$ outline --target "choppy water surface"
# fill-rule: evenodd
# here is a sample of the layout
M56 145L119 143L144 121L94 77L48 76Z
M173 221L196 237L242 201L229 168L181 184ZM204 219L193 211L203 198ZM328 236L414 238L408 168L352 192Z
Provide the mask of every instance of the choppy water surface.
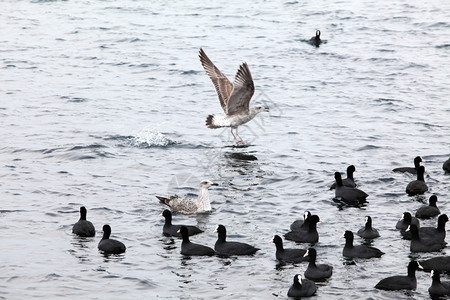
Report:
M333 264L335 274L318 288L317 299L401 298L418 299L428 298L429 274L418 272L418 290L410 293L377 291L373 287L382 277L406 273L407 261L420 256L409 252L409 245L393 227L403 211L415 211L433 193L438 194L440 211L449 213L449 176L442 171L442 163L450 156L449 137L450 3L441 0L428 3L380 1L270 2L158 2L117 0L113 1L3 1L0 5L0 68L1 182L0 233L2 241L0 297L4 299L50 298L129 299L133 298L234 299L284 299L294 275L305 271L306 264L277 268L271 236L286 233L291 223L309 209L323 220L319 225L318 261ZM210 190L213 210L210 214L194 216L174 215L174 223L198 224L206 232L190 240L212 246L217 238L213 230L219 222L227 227L230 239L248 242L262 249L254 256L234 258L182 258L179 241L161 236L163 220L159 215L163 209L154 195L196 194L199 180L207 177L221 185ZM251 144L246 148L235 148L228 130L210 130L203 125L208 113L222 113L213 87L197 57L200 46L231 80L242 60L250 65L256 88L253 102L270 107L270 113L262 114L238 132ZM347 229L357 231L369 214L382 236L372 244L386 252L382 259L347 261L341 256L344 241L338 237ZM367 207L339 209L332 201L334 193L328 190L335 171L344 172L348 164L355 164L358 170L355 176L360 188L370 194ZM417 154L424 157L430 191L423 197L408 197L403 191L412 177L389 171L396 166L410 165ZM107 258L97 252L102 224L110 223L114 236L128 246L126 254ZM98 231L96 238L77 239L70 233L82 204ZM317 48L305 43L319 28L326 43ZM235 159L233 153L252 154L259 160L249 162ZM442 253L419 255L424 258L450 253L445 248ZM284 241L286 247L308 247ZM435 219L423 223L434 226Z

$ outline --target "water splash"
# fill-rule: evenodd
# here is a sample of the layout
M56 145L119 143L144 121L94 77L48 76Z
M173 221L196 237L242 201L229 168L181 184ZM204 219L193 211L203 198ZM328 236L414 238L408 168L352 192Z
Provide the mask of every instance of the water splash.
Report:
M136 147L146 148L153 147L164 147L176 144L176 142L170 139L161 133L156 131L152 129L144 129L139 132L139 133L132 137L131 138L131 144Z

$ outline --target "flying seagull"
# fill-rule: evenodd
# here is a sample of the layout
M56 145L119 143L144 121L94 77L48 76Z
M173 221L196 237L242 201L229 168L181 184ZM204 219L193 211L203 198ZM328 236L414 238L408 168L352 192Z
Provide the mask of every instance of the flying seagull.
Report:
M254 93L254 86L252 77L248 66L245 62L240 65L235 77L234 83L231 83L227 78L213 63L208 57L201 47L198 55L206 72L214 84L221 106L226 116L221 116L209 115L206 120L206 127L213 129L223 127L230 127L232 134L237 144L239 137L241 143L245 144L244 140L238 135L238 126L246 123L253 119L257 114L264 111L268 111L268 109L260 105L249 107L249 103ZM233 132L234 128L236 132L236 136Z

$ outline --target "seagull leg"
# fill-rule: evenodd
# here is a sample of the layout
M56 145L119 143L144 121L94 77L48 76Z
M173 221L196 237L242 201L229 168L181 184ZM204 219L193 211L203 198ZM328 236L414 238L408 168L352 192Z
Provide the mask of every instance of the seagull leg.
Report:
M232 130L233 129L231 126L230 130L231 128L231 133L233 136L236 143L238 143L239 142L235 135L234 134Z
M245 144L244 140L239 136L238 132L238 128L236 126L236 134L239 138L240 139L242 144Z

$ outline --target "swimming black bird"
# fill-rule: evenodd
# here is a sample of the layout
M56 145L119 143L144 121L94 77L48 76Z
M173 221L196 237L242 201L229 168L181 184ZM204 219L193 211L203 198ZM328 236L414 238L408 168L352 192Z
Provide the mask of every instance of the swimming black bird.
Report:
M315 282L307 279L304 279L298 274L294 276L294 280L293 283L289 289L287 293L288 297L298 298L305 297L309 297L315 294L317 289Z
M306 250L302 249L286 248L283 247L283 243L281 237L277 235L275 235L272 240L276 247L276 251L275 254L276 259L282 262L289 263L298 263L306 261L309 261L309 257L305 257Z
M352 232L350 231L345 231L344 235L341 237L346 239L346 241L345 245L343 249L343 256L351 258L378 258L380 257L385 253L383 252L377 248L365 245L358 245L354 246L353 244L354 236Z
M440 272L436 270L432 270L431 272L432 282L431 286L427 289L432 298L437 297L441 297L446 295L450 295L450 282L447 281L441 282L440 277Z
M418 219L414 217L413 218L409 212L404 212L402 215L401 219L396 223L396 229L398 229L404 231L410 226L408 225L415 224L419 229L420 227L420 223Z
M419 231L416 225L412 224L411 224L409 228L411 232L411 239L410 248L411 252L432 252L439 251L443 248L445 247L445 243L441 241L438 241L426 239L421 237L419 233Z
M443 165L443 170L447 171L445 172L450 172L450 158L444 162Z
M343 185L348 187L352 187L352 188L356 187L356 185L354 179L353 174L356 170L356 169L354 165L349 165L351 166L348 166L346 171L347 173L347 178L343 179L342 180ZM336 182L335 182L331 185L330 190L336 188Z
M368 197L368 194L361 190L357 188L348 187L343 185L341 174L339 172L335 172L336 187L335 192L335 198L348 205L357 206L366 202L366 198Z
M411 261L408 265L408 276L400 276L400 275L388 277L383 279L376 284L374 288L385 290L415 290L417 286L417 282L415 274L416 270L422 269L419 263L415 261Z
M108 254L118 254L122 253L126 251L126 247L123 243L119 241L114 239L110 239L111 229L112 228L108 225L104 225L103 228L103 236L98 245L98 249L102 251L103 253Z
M445 241L446 233L445 225L449 220L448 216L445 214L441 214L443 215L440 215L437 221L437 226L435 227L420 227L419 230L419 234L422 240L423 239L430 240L438 242L443 242ZM403 233L402 234L404 239L410 240L411 238L411 231L407 231Z
M417 171L420 166L420 163L424 161L423 160L420 156L418 156L414 158L414 168L412 167L403 167L395 168L391 171L396 172L409 173L415 175L417 174Z
M304 219L302 220L297 220L293 222L290 226L291 231L300 230L302 230L308 228L311 215L310 211L305 211L304 214Z
M256 253L259 249L248 244L240 242L233 242L235 241L230 242L226 241L226 228L222 225L218 225L215 231L218 233L218 239L215 244L214 248L217 254L222 256L241 255L252 255Z
M373 239L379 237L380 235L377 229L373 228L372 225L372 219L370 216L366 216L366 222L364 227L359 229L356 234L363 238L368 239Z
M416 212L415 215L418 219L419 218L425 219L432 218L439 215L440 211L436 204L438 200L437 196L436 195L432 195L429 199L429 205L420 207Z
M165 222L163 228L163 235L165 236L182 237L181 233L179 231L181 227L181 226L185 226L186 227L188 231L188 235L190 236L204 232L201 229L195 226L190 225L173 225L172 222L172 215L171 211L166 209L161 215L165 218Z
M211 256L215 254L215 253L214 249L210 248L210 247L190 242L188 230L186 226L181 226L179 230L179 231L182 236L181 250L181 254L188 256Z
M95 228L93 224L90 221L86 220L87 211L85 207L83 206L81 207L80 208L80 217L79 221L74 224L72 230L73 233L81 237L94 237L95 235Z
M322 40L320 38L321 33L320 30L316 30L315 34L316 35L311 38L310 38L309 42L313 45L317 47L319 47L319 46L322 42Z
M317 254L316 250L313 248L309 248L306 253L304 257L309 257L310 260L307 268L304 273L305 277L311 280L316 281L323 281L332 276L333 267L331 265L325 264L316 264L316 260Z
M419 261L419 262L422 266L424 271L429 272L432 270L436 270L442 272L450 273L450 256L438 256L428 259Z
M424 166L420 166L417 171L417 179L410 182L407 186L405 191L409 196L420 195L425 193L428 189L428 187L424 179L425 168Z
M319 217L316 215L312 215L310 218L309 223L307 228L303 230L299 230L291 231L287 233L284 235L286 239L301 243L317 243L319 239L319 235L317 229L317 223L321 221Z

